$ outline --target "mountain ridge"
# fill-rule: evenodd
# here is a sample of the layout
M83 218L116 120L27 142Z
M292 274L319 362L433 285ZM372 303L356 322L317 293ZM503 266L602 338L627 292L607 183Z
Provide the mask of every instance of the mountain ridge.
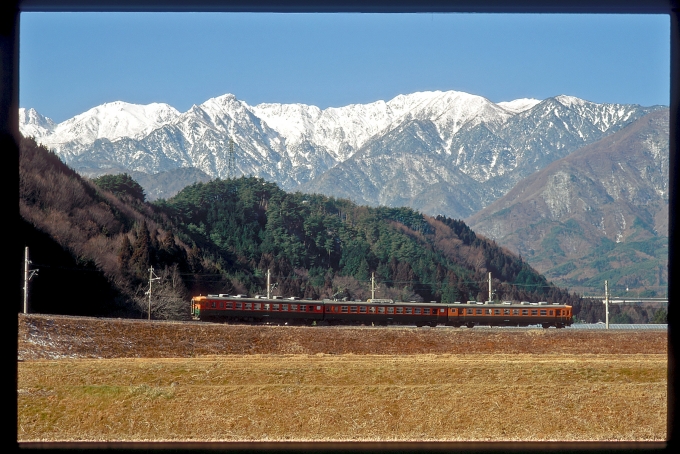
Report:
M565 95L544 100L522 99L496 104L483 97L455 91L434 91L400 95L390 100L323 109L303 104L280 104L266 103L250 106L230 93L212 98L181 113L168 105L156 104L140 106L119 102L104 104L57 125L33 110L20 109L21 131L52 149L74 169L92 174L123 171L156 174L178 168L194 167L213 178L247 175L257 176L276 183L286 190L299 190L343 197L370 205L408 203L411 208L432 210L427 214L466 218L502 196L524 177L579 148L617 130L640 116L663 107L593 103ZM394 179L397 172L404 181L392 183L393 194L385 194L386 174ZM353 184L333 178L353 179L344 169L351 169L367 181ZM380 167L400 162L403 172ZM423 199L439 197L444 203L432 204ZM83 131L80 137L73 139L73 131ZM127 136L121 132L126 126L131 129ZM115 112L123 112L117 122ZM229 155L233 140L234 156Z

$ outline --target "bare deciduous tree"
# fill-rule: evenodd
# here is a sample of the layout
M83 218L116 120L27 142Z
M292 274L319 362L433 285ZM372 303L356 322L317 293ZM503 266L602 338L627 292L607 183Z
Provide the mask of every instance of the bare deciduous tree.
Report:
M180 277L177 264L170 266L154 272L159 279L152 282L151 287L151 319L179 320L185 320L190 318L190 298L186 289ZM148 313L149 303L149 282L138 287L135 298L135 302L141 313Z

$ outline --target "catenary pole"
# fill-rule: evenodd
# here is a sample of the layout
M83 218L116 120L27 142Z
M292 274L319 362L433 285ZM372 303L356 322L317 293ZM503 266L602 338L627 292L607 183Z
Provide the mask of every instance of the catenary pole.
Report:
M148 319L150 322L151 318L150 319L151 311L151 300L153 271L153 267L150 267L149 271L150 273L149 279L148 304Z
M23 306L23 313L26 314L28 313L28 292L29 270L29 249L26 245L25 250L24 275L24 283Z
M150 322L151 318L151 304L152 286L152 282L153 280L157 280L161 279L158 277L154 277L155 275L154 276L153 266L151 266L149 270L150 274L149 279L148 302L148 319Z
M488 274L488 293L489 291L488 301L491 302L492 300L492 276L490 271Z
M375 298L375 279L374 272L372 272L371 283L371 299L374 300Z
M605 280L605 309L606 325L606 329L609 329L609 295L608 284L608 280Z

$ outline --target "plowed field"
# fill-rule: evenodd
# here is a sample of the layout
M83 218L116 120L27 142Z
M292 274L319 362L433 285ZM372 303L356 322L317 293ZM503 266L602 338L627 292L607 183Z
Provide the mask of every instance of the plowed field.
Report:
M666 436L666 332L552 330L280 327L166 323L31 315L19 317L18 441L270 441L293 440L334 441L431 441L664 440Z

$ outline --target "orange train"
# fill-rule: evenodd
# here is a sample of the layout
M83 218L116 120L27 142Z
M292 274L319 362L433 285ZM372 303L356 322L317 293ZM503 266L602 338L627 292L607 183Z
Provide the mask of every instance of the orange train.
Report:
M376 299L365 301L308 300L253 297L221 294L214 295L192 297L191 312L195 320L247 323L318 325L401 325L432 326L443 325L460 327L489 326L519 326L540 325L544 327L563 328L572 324L572 307L568 305L552 304L545 302L531 303L495 302L439 303L394 302L388 299Z

